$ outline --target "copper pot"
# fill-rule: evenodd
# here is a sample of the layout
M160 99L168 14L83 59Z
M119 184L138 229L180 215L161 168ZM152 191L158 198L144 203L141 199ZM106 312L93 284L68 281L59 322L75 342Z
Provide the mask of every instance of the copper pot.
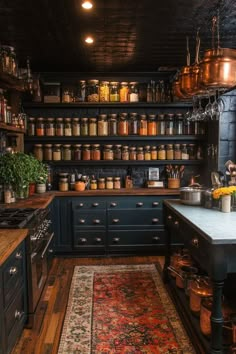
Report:
M189 99L190 96L184 95L181 90L180 87L180 82L179 80L175 80L172 85L173 96L180 99L180 100Z
M193 265L193 261L190 255L188 254L177 254L179 253L175 254L171 257L171 266L172 270L175 270L175 272L173 271L170 272L170 273L172 277L176 277L176 272L178 273L180 267L185 266L191 266Z
M208 88L229 88L236 85L236 49L224 48L218 48L216 49L212 49L205 51L204 58L200 63L200 67L199 80L201 86Z
M205 277L201 276L203 277L198 277L194 280L191 281L190 288L190 308L193 314L197 315L198 316L200 315L200 311L201 303L202 299L212 296L213 292L213 289L210 281L208 277Z
M180 288L185 289L185 286L186 288L189 281L192 277L194 275L198 272L198 269L196 267L190 266L181 266L177 275L176 276L176 286Z

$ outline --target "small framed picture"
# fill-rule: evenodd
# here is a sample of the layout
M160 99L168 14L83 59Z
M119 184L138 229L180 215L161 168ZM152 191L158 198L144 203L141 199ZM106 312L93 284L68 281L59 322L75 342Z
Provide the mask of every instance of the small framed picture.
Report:
M148 175L149 180L159 180L159 168L149 167L149 177Z

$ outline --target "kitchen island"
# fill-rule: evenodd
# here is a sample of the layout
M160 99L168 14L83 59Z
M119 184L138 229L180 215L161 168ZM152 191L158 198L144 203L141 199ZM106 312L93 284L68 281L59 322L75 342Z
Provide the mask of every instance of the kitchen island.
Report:
M177 236L184 246L189 249L191 255L201 268L207 272L211 279L213 284L213 303L211 321L212 332L210 346L199 332L200 344L199 348L203 348L207 352L214 354L224 353L222 342L222 327L223 323L222 306L222 297L225 281L229 273L236 273L236 263L235 259L236 249L236 236L235 232L236 222L236 215L234 212L228 213L223 213L217 210L207 209L201 207L184 205L178 200L165 200L163 204L164 218L165 226L168 232L167 243L168 253L165 260L164 273L164 279L171 289L171 280L169 279L167 267L170 265L170 256L172 251L171 242L173 236ZM188 310L181 303L181 296L178 296L178 291L174 291L175 295L176 304L182 306L181 311L185 312L185 318L188 326L194 324L195 320L191 318L191 313L187 314ZM196 337L196 327L190 329L191 335Z

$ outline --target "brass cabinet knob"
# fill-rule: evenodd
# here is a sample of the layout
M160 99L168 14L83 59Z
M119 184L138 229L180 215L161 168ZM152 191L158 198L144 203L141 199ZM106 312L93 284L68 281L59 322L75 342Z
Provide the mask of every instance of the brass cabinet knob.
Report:
M98 243L101 243L102 239L98 237L96 239L95 237L95 241Z
M83 207L85 205L83 203L79 203L79 207Z
M116 243L118 243L120 240L120 238L116 237L114 239L113 237L113 242Z
M9 274L13 276L14 275L16 275L18 271L17 267L11 267L9 270Z
M137 203L136 204L137 207L142 207L143 206L143 202L139 202Z
M16 319L20 320L23 316L24 315L24 311L22 311L16 310L15 313L15 319Z
M155 201L157 202L153 202L152 205L156 207L157 206L159 205L159 202Z
M94 207L100 206L99 205L99 203L96 203L96 202L91 205Z
M170 220L172 220L172 216L170 215L168 215L167 219Z
M79 219L79 223L82 224L84 224L85 223L85 219Z
M101 222L101 220L99 219L94 219L93 222L93 224L100 224Z
M152 221L153 225L154 224L159 222L159 219L157 218L153 218Z
M82 243L86 243L87 241L87 239L85 238L81 238L78 240Z
M121 221L118 219L112 219L112 223L119 223Z
M198 248L199 246L199 242L198 238L194 238L191 240L191 244L195 247Z
M117 205L117 203L113 202L111 202L110 205L112 207L116 207Z
M160 241L160 237L158 236L154 236L152 239L152 240L158 242L156 241Z
M176 220L174 223L174 224L177 228L179 225L179 221Z
M22 257L22 252L20 251L21 252L16 252L15 257L15 259L21 260L23 256Z
M54 253L54 250L50 248L49 250L48 248L48 253L50 254Z

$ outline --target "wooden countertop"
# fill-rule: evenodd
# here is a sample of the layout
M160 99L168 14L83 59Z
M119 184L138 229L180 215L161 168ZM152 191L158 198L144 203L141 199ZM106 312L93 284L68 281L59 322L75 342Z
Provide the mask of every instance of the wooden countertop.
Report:
M27 237L28 231L27 229L0 229L0 266L1 266L22 241Z

